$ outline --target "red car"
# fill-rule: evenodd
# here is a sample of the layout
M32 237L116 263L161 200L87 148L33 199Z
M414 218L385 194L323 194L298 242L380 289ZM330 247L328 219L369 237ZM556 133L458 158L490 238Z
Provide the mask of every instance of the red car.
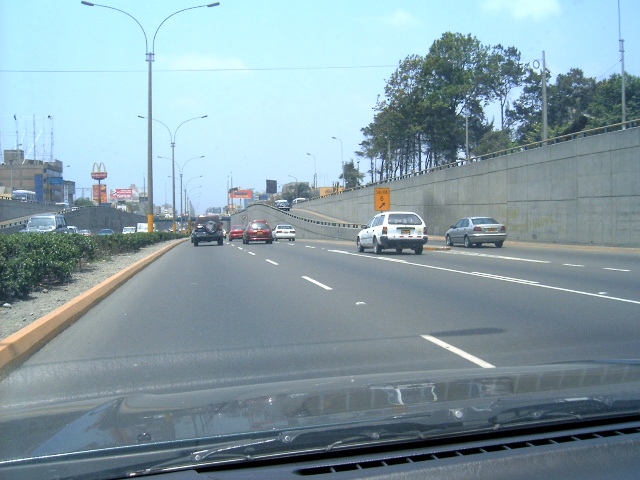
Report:
M243 225L233 225L229 233L229 240L230 242L234 240L235 239L242 239L243 237L245 226Z
M264 241L268 244L271 244L273 240L272 235L272 229L266 221L262 220L252 220L246 227L243 234L243 244L247 244L254 241Z

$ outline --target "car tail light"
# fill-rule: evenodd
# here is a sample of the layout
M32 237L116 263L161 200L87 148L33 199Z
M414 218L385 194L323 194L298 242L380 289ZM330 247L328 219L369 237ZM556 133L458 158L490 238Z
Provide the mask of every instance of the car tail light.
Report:
M482 231L482 228L479 226L475 226L473 229L473 231Z
M382 231L382 235L387 235L387 227L385 226L383 226Z
M502 232L506 232L506 226L503 225L500 230Z

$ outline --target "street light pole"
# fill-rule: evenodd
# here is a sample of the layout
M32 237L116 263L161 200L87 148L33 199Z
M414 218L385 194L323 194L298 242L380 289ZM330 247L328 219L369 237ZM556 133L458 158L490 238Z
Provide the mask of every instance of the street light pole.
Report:
M145 38L146 60L148 63L148 89L147 140L147 147L148 153L147 157L148 192L147 198L148 206L147 212L149 232L154 232L153 193L153 166L152 143L152 62L154 61L155 49L155 41L158 31L167 20L177 14L185 11L197 8L218 6L220 2L186 8L175 12L164 19L157 28L152 39L151 50L149 47L146 32L138 20L127 12L116 8L105 5L95 4L84 0L80 3L87 6L96 6L118 11L132 18L140 27Z
M344 168L343 149L343 144L342 140L334 136L331 138L340 141L341 149L341 162L342 168L343 184L343 188L345 185L345 175Z
M299 189L297 177L293 176L294 175L289 175L289 177L294 178L295 182L296 194L296 198L299 198Z
M318 189L317 188L317 176L316 161L316 157L314 154L308 153L307 154L308 156L312 156L314 159L314 190Z
M171 141L172 155L172 172L173 194L172 198L173 220L173 233L176 233L176 216L175 179L175 140L178 130L183 124L193 120L205 118L208 116L204 115L205 116L196 117L183 121L175 130L173 134L167 125L160 120L154 119L152 120L161 124L168 130L170 137ZM147 117L144 117L139 115L138 117L143 119Z

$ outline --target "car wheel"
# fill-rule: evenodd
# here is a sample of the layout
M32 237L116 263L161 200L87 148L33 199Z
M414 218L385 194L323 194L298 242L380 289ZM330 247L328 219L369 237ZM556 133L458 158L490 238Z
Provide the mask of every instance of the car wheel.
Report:
M233 240L233 239L231 236L229 239L229 242L232 242Z
M464 240L464 244L466 248L471 248L473 245L468 236L465 235Z
M198 242L193 241L195 242L193 242L194 247L197 247L198 246Z
M500 242L495 242L495 246L498 248L501 248L502 247L504 242L502 241L498 241Z
M378 255L381 254L382 250L382 249L376 238L374 236L373 243L373 248L374 254Z
M402 248L396 248L396 253L401 254L403 250Z
M414 249L415 254L418 255L422 254L423 250L423 246L421 244Z
M267 240L266 243L268 244L272 244L272 240Z
M450 247L453 246L453 241L452 243L451 239L449 235L446 235L446 245Z
M218 245L223 245L223 239L218 240Z
M364 248L361 244L360 242L360 238L358 237L356 242L358 250L360 253L364 252Z

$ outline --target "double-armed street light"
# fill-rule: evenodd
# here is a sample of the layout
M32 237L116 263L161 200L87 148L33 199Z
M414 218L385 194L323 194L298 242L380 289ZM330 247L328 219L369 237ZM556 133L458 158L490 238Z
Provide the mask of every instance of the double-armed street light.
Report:
M176 233L176 206L175 187L176 189L175 180L175 141L176 135L178 130L183 124L193 120L205 118L208 116L204 115L205 116L196 117L183 121L175 130L173 134L167 125L161 121L156 119L151 119L163 125L167 130L170 136L171 141L172 157L172 172L173 194L172 198L173 218L173 232ZM146 117L138 115L139 118L145 119ZM164 157L157 157L160 158L166 158Z
M130 14L120 9L105 5L97 4L82 0L81 4L92 7L97 6L117 11L126 15L135 21L141 29L145 38L146 60L148 63L148 111L147 118L148 122L147 127L147 145L148 153L147 157L148 193L148 210L147 214L149 231L152 232L154 228L153 195L153 166L152 143L152 133L153 129L152 124L152 62L154 61L155 49L155 41L158 31L168 19L179 13L197 8L218 6L219 2L186 8L175 12L164 19L157 28L154 34L151 44L151 49L149 49L149 43L147 37L146 32L138 20Z

